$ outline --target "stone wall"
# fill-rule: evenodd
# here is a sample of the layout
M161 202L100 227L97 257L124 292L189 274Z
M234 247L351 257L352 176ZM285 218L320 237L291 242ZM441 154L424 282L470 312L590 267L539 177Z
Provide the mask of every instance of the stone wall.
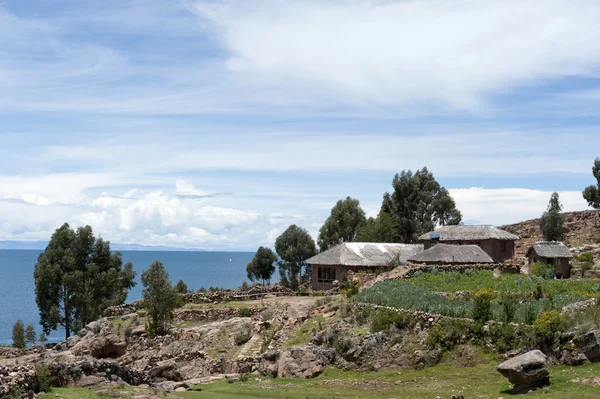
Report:
M179 295L186 304L191 303L197 304L210 303L218 303L234 301L241 301L259 298L265 295L290 296L294 293L291 289L284 287L279 284L275 284L264 287L258 284L253 284L246 291L236 290L224 290L202 293L192 293ZM130 303L107 308L103 315L105 317L114 317L134 313L143 308L143 301L135 301Z
M241 313L247 310L249 315L254 316L266 308L263 307L255 307L251 308L223 308L201 309L180 309L175 311L175 319L178 321L195 321L216 320L220 320L235 317L239 317Z
M497 270L502 273L510 273L517 274L521 272L519 266L505 263L498 264L486 264L464 265L415 265L399 278L404 279L408 279L414 277L415 274L425 272L429 273L433 271L454 272L465 272L469 270L473 271L476 270Z

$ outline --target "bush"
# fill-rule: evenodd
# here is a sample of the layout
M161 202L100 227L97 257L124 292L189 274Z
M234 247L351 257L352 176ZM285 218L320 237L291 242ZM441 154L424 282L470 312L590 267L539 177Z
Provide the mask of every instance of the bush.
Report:
M477 321L484 322L488 320L492 319L491 304L491 300L494 293L489 289L483 289L476 292L474 296L472 318Z
M38 391L51 392L53 384L52 377L50 371L46 365L38 362L35 366L35 378Z
M458 345L464 343L470 339L479 339L483 333L483 329L482 325L475 323L462 320L446 320L430 328L427 339L427 345L434 349L441 349L445 351L451 351Z
M507 292L502 292L500 297L502 308L501 320L508 323L512 322L515 318L516 308L517 304L517 300L514 295Z
M593 263L589 262L585 262L581 264L581 268L583 274L584 273L587 271L591 270L593 267Z
M235 336L234 339L236 345L238 346L242 345L246 343L251 339L252 335L252 331L248 328Z
M388 331L395 328L396 329L401 330L414 327L416 324L416 320L411 315L387 310L378 310L371 316L371 324L370 328L371 332Z
M537 315L534 304L532 302L528 302L525 306L524 311L524 320L526 324L533 324L536 319Z
M549 265L542 262L537 262L532 266L531 270L531 274L535 276L544 278L548 278L549 275L552 276L553 270L552 266Z
M247 282L245 281L244 281L239 288L240 291L247 291L249 290L249 286Z
M593 254L591 253L582 253L580 254L575 256L575 259L580 262L585 263L592 263L593 265L594 259Z
M251 313L249 309L247 308L240 308L238 311L238 316L241 317L251 317Z
M555 310L549 310L551 311L541 312L533 323L535 332L538 336L543 337L552 336L564 328L564 317L559 311Z
M148 269L143 271L141 277L143 288L143 298L144 306L147 310L148 320L146 327L146 331L150 336L159 335L165 335L168 331L171 325L173 318L173 312L178 303L178 298L169 279L168 273L160 261L154 261Z
M185 302L182 297L178 296L177 296L175 300L175 304L176 308L180 308L185 306Z

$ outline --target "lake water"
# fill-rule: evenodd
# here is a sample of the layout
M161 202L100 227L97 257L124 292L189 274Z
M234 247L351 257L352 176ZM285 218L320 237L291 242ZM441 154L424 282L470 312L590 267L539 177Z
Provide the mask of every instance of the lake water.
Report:
M255 253L241 252L181 252L159 251L122 251L124 262L132 261L137 274L136 279L137 285L130 291L126 302L137 300L141 298L142 287L140 281L141 270L147 269L154 260L160 260L168 271L173 284L182 279L190 289L198 289L203 286L207 288L213 286L228 288L238 287L246 278L246 266L251 260ZM26 324L32 324L38 333L41 331L37 306L35 302L35 292L33 274L36 261L41 250L0 250L0 345L12 344L12 327L17 319L21 319ZM52 331L49 337L49 341L56 342L64 339L64 331Z

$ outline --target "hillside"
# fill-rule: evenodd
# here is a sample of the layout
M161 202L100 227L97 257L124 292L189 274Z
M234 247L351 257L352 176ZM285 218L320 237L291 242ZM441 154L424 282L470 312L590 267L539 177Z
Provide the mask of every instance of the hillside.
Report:
M564 219L564 224L563 228L566 239L566 243L575 246L596 242L600 241L600 210L585 210L587 211L569 212L563 213ZM500 226L500 228L517 235L522 238L516 244L516 256L524 256L527 250L534 242L542 239L542 234L540 228L540 219L537 218L509 225Z

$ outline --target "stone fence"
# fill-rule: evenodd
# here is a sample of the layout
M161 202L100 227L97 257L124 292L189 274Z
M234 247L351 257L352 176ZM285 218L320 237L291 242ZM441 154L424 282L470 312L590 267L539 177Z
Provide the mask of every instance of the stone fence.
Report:
M180 309L175 312L175 319L179 321L194 321L219 320L229 318L238 317L245 313L245 316L254 316L261 312L265 308L257 307L253 307L251 308L223 308L201 309Z
M275 284L265 287L255 284L250 286L247 290L224 290L202 293L201 292L193 293L179 294L185 304L193 303L196 304L213 303L218 303L234 301L241 301L259 298L267 295L284 296L290 296L294 293L291 289L284 287L279 284ZM143 302L140 300L126 304L110 307L106 309L103 315L105 317L115 317L133 313L143 308Z
M520 267L517 265L505 263L497 263L495 264L481 264L459 265L414 265L404 274L399 278L404 279L410 279L416 274L425 272L429 273L438 271L439 272L459 272L463 273L468 271L485 270L496 270L501 273L514 274L520 274Z

